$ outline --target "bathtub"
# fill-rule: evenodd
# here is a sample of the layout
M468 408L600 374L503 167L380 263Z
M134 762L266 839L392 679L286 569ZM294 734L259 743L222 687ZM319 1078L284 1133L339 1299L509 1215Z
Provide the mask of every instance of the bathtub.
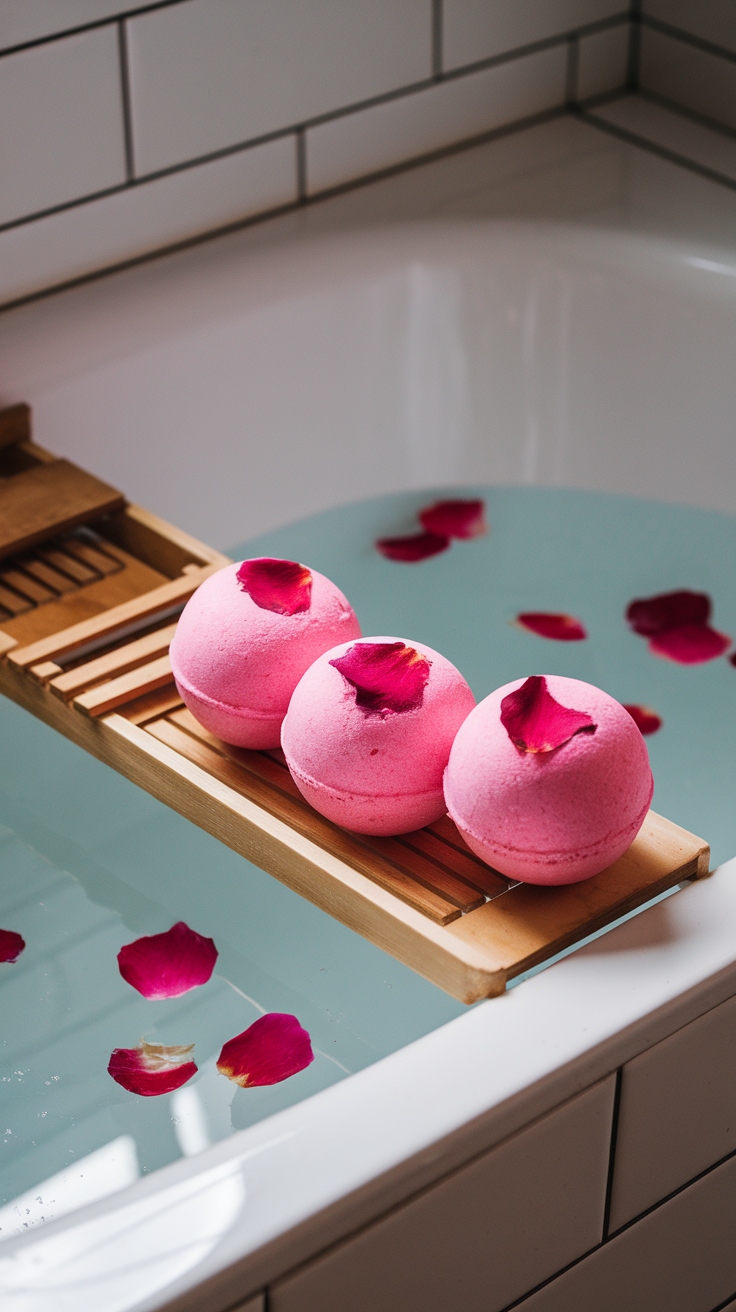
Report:
M0 321L6 400L33 403L36 441L92 470L171 521L219 548L335 506L392 492L479 484L552 486L621 493L735 514L736 255L697 244L539 222L412 223L312 237L279 230L236 236L15 311ZM574 1277L613 1287L634 1261L621 1238L653 1223L637 1213L592 1244L582 1217L594 1207L611 1220L611 1142L624 1091L694 1061L719 1062L736 992L736 861L728 861L711 877L630 921L498 999L485 1003L328 1090L0 1248L0 1284L8 1312L61 1312L257 1308L267 1286L270 1312L329 1312L360 1308L361 1273L396 1241L410 1268L436 1221L476 1197L478 1162L513 1180L530 1171L546 1133L588 1145L594 1174L581 1185L580 1218L528 1276L518 1226L504 1249L512 1278L487 1307L501 1309L530 1293L529 1312L575 1305ZM722 1204L700 1197L729 1154L709 1144L686 1175L640 1212L676 1192L710 1223ZM488 1274L470 1253L464 1308L475 1308ZM677 1218L646 1245L666 1266ZM736 1290L736 1270L727 1254L718 1269L726 1296ZM413 1304L397 1292L395 1306L413 1312Z

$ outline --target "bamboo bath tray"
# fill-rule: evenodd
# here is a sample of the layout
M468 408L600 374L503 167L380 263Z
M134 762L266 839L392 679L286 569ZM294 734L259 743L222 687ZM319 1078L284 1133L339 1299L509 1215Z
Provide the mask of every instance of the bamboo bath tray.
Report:
M279 755L229 747L205 731L184 707L173 681L167 651L178 613L203 579L229 562L226 557L133 505L113 489L42 450L31 441L27 406L0 413L0 691L330 914L464 1003L503 993L506 982L679 883L708 874L710 850L703 841L652 812L627 853L602 874L575 885L551 888L510 883L471 854L449 817L418 832L384 840L351 834L322 818L302 799Z

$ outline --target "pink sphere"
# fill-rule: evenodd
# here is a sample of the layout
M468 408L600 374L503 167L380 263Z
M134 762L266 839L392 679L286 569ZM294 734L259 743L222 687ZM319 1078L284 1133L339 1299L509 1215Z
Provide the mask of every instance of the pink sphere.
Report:
M603 871L627 850L645 819L654 789L647 750L641 734L629 713L608 694L587 683L558 675L541 679L517 680L494 691L469 715L455 739L445 777L445 796L449 813L473 852L509 878L536 884L564 884L577 882ZM536 721L527 720L529 740L542 746L524 747L522 721L502 723L502 714L518 702L508 695L544 683L551 700ZM564 723L573 731L550 749L544 738L555 740L556 724Z
M402 639L379 637L341 645L323 655L307 670L293 694L282 730L282 745L292 777L308 802L334 823L362 834L390 835L412 831L436 820L446 812L441 782L455 734L475 704L470 688L455 667L441 655L420 643L405 644Z
M229 744L255 749L272 749L279 746L281 725L295 686L315 659L338 642L361 636L357 618L342 592L327 578L296 563L265 558L229 565L204 581L184 608L169 651L177 689L190 711L206 729Z

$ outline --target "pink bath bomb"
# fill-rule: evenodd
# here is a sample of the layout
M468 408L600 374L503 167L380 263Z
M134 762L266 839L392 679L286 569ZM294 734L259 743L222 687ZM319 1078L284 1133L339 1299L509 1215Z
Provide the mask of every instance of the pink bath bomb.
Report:
M169 651L177 689L190 711L203 726L226 743L254 749L271 749L279 746L281 725L295 686L315 659L336 644L361 635L357 618L342 592L326 577L296 562L262 558L229 565L204 581L184 608Z
M627 850L643 823L652 798L653 780L643 737L629 713L609 695L588 683L560 676L535 676L502 686L481 702L466 720L455 739L445 775L445 796L449 812L471 849L487 863L510 878L537 884L564 884L577 882L603 871Z
M475 704L472 692L456 668L448 660L424 644L388 637L379 637L341 645L321 656L304 675L293 694L282 730L282 745L292 777L306 799L324 816L343 827L365 834L390 835L411 831L437 820L446 812L441 782L455 734Z

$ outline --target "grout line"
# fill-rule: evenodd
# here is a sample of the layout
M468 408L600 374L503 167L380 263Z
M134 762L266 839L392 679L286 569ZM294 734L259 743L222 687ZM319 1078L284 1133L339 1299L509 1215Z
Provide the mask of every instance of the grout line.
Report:
M186 0L157 0L157 2L134 7L99 19L59 30L0 49L0 59L31 49L106 26L150 12L171 7L184 3Z
M638 134L614 124L584 109L576 111L581 119L598 129L627 143L636 146L708 180L722 185L731 190L736 190L736 179L695 161L679 153L657 144Z
M612 1115L608 1171L606 1189L602 1230L602 1244L606 1241L608 1236L614 1175L616 1147L621 1097L622 1077L622 1067L616 1071L616 1077Z
M572 34L568 39L566 70L566 104L570 107L576 106L578 102L579 70L579 62L580 48L578 35Z
M122 19L117 23L121 93L123 122L126 175L127 182L131 182L135 175L132 122L127 34L125 20Z
M175 254L207 242L292 213L300 207L299 201L294 201L263 211L153 249L142 254L112 263L1 303L0 314L19 308L37 301L148 263L156 259ZM473 137L456 142L425 155L404 161L376 173L366 175L306 198L306 203L312 204L354 191L371 184L455 155L481 145L563 116L566 111L563 105ZM113 194L125 188L113 188ZM99 193L104 196L111 193Z
M640 14L639 22L653 30L657 31L714 56L725 59L730 62L736 62L736 54L733 50L690 33L685 30L658 19L645 13Z
M305 204L308 198L307 185L307 142L305 128L297 128L295 136L296 146L297 199L299 204Z
M715 1308L710 1311L713 1312L725 1312L726 1309L730 1308L733 1303L736 1302L736 1292L735 1292Z
M692 121L729 139L736 139L736 128L730 126L670 99L656 92L640 87L637 92L640 97Z
M710 1165L646 1209L627 1222L607 1237L607 1242L618 1237L664 1205L681 1194L691 1186L712 1173L736 1157L736 1148L716 1162Z
M638 90L639 82L641 46L641 8L642 0L631 0L629 38L627 60L626 87L630 90Z
M435 80L441 80L443 73L443 27L444 23L443 0L431 0L431 57L432 75Z

